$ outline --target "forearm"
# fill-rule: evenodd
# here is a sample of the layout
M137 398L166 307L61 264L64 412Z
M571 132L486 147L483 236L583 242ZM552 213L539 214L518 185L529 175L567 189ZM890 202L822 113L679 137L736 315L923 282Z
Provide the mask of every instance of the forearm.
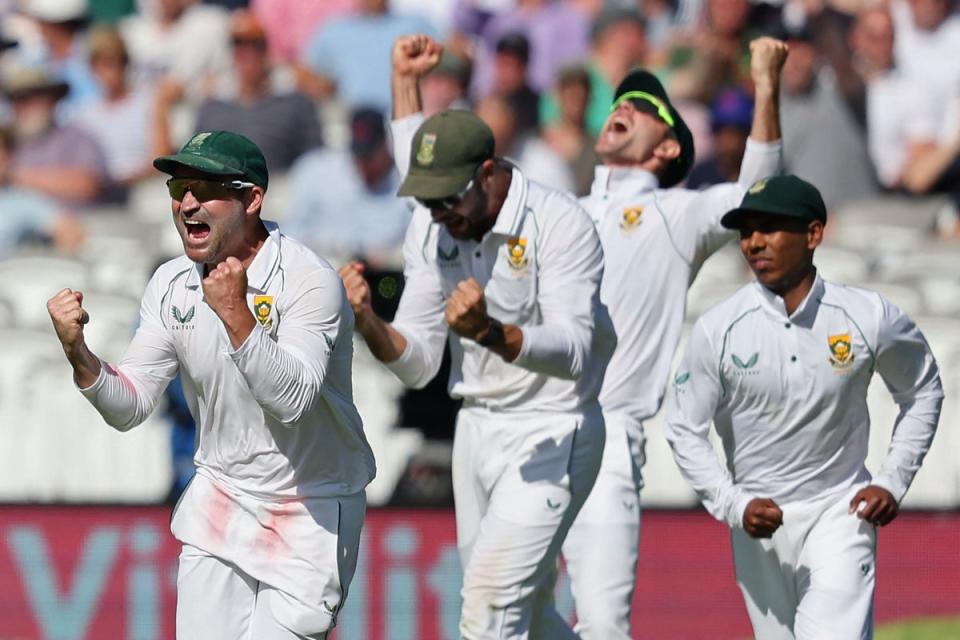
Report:
M407 348L407 341L403 334L377 315L372 315L361 320L358 316L355 329L360 333L374 357L382 363L390 363L398 360Z
M73 376L74 382L78 388L83 389L89 388L95 384L100 375L102 367L100 359L87 347L84 342L79 345L70 349L65 348L65 352L67 359L73 370Z
M772 142L780 140L782 136L779 115L779 78L773 78L755 79L755 100L754 113L750 135L751 139L758 142Z
M910 162L905 163L901 181L902 185L911 193L920 194L930 191L960 154L960 142L951 142L944 145L928 147L924 152L914 154Z
M908 406L902 407L900 416L896 424L888 453L873 483L888 490L898 502L902 500L921 465L934 437L939 419L943 399L942 394L917 399Z
M393 106L392 117L396 120L415 114L422 111L422 103L419 86L419 81L417 77L393 73L391 80Z

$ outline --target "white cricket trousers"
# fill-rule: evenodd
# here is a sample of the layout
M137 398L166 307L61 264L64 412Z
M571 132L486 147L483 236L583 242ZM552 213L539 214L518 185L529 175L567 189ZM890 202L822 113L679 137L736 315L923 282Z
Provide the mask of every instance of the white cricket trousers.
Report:
M873 634L873 598L875 583L876 528L848 511L850 500L863 485L858 485L855 490L842 492L825 499L782 504L783 524L770 539L753 539L740 528L731 531L737 578L757 640L869 640Z
M237 565L184 542L180 556L177 580L176 640L323 640L335 625L337 612L341 609L355 571L362 524L365 513L365 496L362 492L353 496L311 500L313 509L321 509L320 503L332 503L323 510L335 512L335 527L328 522L304 531L311 548L327 548L322 558L314 554L296 561L302 566L286 565L295 580L307 579L314 583L314 591L325 594L318 602L312 602L253 577Z
M600 471L596 483L570 529L562 548L576 608L577 623L574 629L583 640L630 640L630 612L636 581L641 518L639 493L642 486L641 470L644 462L644 440L642 423L622 414L604 412L606 440Z
M597 408L584 414L510 414L466 407L459 412L455 431L452 470L456 512L458 546L464 571L460 633L467 640L562 640L577 637L553 607L553 589L557 578L559 550L571 524L594 483L600 466L605 435L602 416Z

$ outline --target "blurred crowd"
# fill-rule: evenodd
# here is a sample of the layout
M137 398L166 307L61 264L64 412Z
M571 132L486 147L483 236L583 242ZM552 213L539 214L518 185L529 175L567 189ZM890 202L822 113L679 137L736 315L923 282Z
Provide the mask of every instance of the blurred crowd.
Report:
M157 179L150 159L175 149L195 131L227 128L247 135L263 148L273 174L289 174L286 229L324 253L368 256L389 255L402 237L409 213L394 195L398 182L385 135L390 103L390 48L397 35L419 32L432 34L447 45L441 65L422 83L425 111L472 107L495 131L499 153L513 159L530 177L580 195L589 191L594 167L593 141L605 118L614 87L629 69L642 65L659 74L695 134L698 161L687 184L694 188L736 179L751 119L752 99L747 67L749 40L763 33L786 39L791 48L780 93L787 169L819 185L830 207L882 193L960 193L960 18L948 0L561 0L221 0L0 0L0 256L24 242L46 242L63 252L75 251L84 238L84 219L103 205L122 205L140 182Z

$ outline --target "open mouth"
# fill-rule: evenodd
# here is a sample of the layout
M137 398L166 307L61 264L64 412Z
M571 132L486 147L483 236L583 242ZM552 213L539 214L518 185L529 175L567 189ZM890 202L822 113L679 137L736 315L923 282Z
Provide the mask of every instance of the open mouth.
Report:
M208 224L199 221L191 220L184 220L185 229L188 236L191 240L201 241L206 239L210 233L210 228Z

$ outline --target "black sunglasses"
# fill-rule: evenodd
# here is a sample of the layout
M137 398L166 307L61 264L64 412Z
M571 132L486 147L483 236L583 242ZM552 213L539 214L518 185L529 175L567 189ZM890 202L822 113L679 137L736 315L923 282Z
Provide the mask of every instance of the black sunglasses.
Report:
M428 199L414 198L418 203L428 209L433 210L442 209L447 210L452 209L460 204L476 183L471 179L463 189L459 193L442 198Z
M188 190L197 200L203 202L218 199L226 199L235 195L230 191L237 191L257 186L253 183L239 180L221 181L193 178L169 178L166 183L171 198L178 201L182 200Z

